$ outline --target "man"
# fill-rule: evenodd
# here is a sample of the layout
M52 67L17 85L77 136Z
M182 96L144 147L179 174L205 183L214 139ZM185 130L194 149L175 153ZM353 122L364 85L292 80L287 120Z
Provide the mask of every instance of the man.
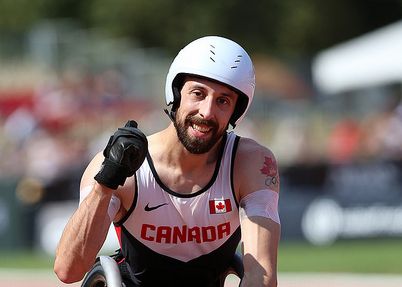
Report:
M182 49L171 65L166 79L166 101L171 111L166 110L172 122L167 128L146 138L132 120L112 136L105 150L94 158L85 171L81 183L81 204L68 223L60 241L56 254L54 269L61 281L69 283L81 280L93 263L105 239L111 222L115 224L122 250L131 278L131 286L215 286L220 275L227 269L241 239L243 252L244 275L240 286L277 286L277 251L280 234L278 210L279 176L275 158L271 151L251 139L238 137L232 132L227 132L229 124L234 127L241 121L252 101L255 85L254 69L250 57L237 43L221 37L209 36L195 40Z

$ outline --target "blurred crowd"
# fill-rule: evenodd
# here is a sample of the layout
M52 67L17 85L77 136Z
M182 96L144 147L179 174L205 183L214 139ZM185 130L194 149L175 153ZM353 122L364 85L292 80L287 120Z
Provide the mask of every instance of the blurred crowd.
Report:
M402 159L402 102L399 98L397 102L393 101L380 113L370 115L359 121L347 118L335 123L334 127L329 135L329 144L328 148L330 161L337 163L348 162L362 160L398 160Z
M22 200L31 203L39 202L46 197L46 190L59 179L72 178L79 184L79 177L89 160L97 152L102 150L112 132L129 119L136 119L145 132L149 133L165 126L168 120L162 110L163 106L132 92L128 78L116 69L107 69L103 71L83 74L76 71L66 71L61 75L45 82L30 90L17 93L7 92L0 95L0 172L2 179L15 179L17 183L17 192ZM335 164L381 159L392 160L402 159L402 103L400 94L390 96L390 100L380 112L359 117L347 116L334 119L318 106L307 102L308 111L298 117L285 115L272 120L268 113L265 119L255 115L252 108L246 120L237 129L239 134L255 138L270 147L276 155L281 167L299 164L312 164L316 163ZM57 197L63 199L75 196L77 191L64 184L58 185ZM291 105L300 105L299 101L285 100ZM162 89L160 97L164 97Z
M402 86L390 93L382 93L378 95L381 103L375 103L370 111L359 112L342 104L337 109L326 107L311 101L300 115L280 118L275 122L275 128L271 128L268 145L274 150L279 158L279 162L286 166L293 165L336 164L347 164L383 161L400 161L402 157ZM332 101L343 101L340 97ZM365 102L364 95L361 100Z
M1 179L17 180L17 195L27 203L36 203L46 198L46 191L55 181L64 182L66 178L74 179L79 185L79 176L90 159L103 148L114 129L133 117L140 122L143 117L151 115L154 108L151 101L146 101L133 95L126 85L124 75L114 68L95 73L88 73L84 75L74 72L67 72L32 89L17 92L11 91L0 93L0 169ZM62 184L58 195L53 197L64 199L75 195L78 190L70 190L68 186Z

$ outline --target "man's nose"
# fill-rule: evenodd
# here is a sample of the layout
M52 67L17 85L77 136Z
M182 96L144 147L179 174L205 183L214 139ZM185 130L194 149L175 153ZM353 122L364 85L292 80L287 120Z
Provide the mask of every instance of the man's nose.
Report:
M213 116L214 108L215 108L214 105L213 97L206 96L200 104L199 109L199 113L203 118L204 119L209 119Z

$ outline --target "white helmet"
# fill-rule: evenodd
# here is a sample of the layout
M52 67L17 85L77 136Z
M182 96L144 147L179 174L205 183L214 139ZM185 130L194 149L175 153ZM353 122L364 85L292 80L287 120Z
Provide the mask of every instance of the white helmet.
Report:
M249 107L253 98L255 87L255 74L253 64L247 52L239 45L231 40L222 37L214 36L207 36L193 41L183 48L178 54L172 63L166 78L165 94L167 106L172 105L170 113L165 110L172 119L180 103L180 91L182 83L182 77L177 76L187 74L202 76L219 82L225 84L237 92L239 96L235 110L229 122L233 127L241 121Z

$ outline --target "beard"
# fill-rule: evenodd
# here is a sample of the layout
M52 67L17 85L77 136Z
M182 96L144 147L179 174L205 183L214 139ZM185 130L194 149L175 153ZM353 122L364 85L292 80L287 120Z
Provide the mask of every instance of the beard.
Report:
M176 131L178 137L180 141L183 145L190 153L195 154L202 154L210 151L213 146L221 139L225 131L219 131L217 123L213 121L200 119L195 116L189 115L182 121L177 121L177 114L175 120L173 121ZM208 139L193 138L188 134L187 129L193 124L206 125L211 128L210 132L212 136Z

